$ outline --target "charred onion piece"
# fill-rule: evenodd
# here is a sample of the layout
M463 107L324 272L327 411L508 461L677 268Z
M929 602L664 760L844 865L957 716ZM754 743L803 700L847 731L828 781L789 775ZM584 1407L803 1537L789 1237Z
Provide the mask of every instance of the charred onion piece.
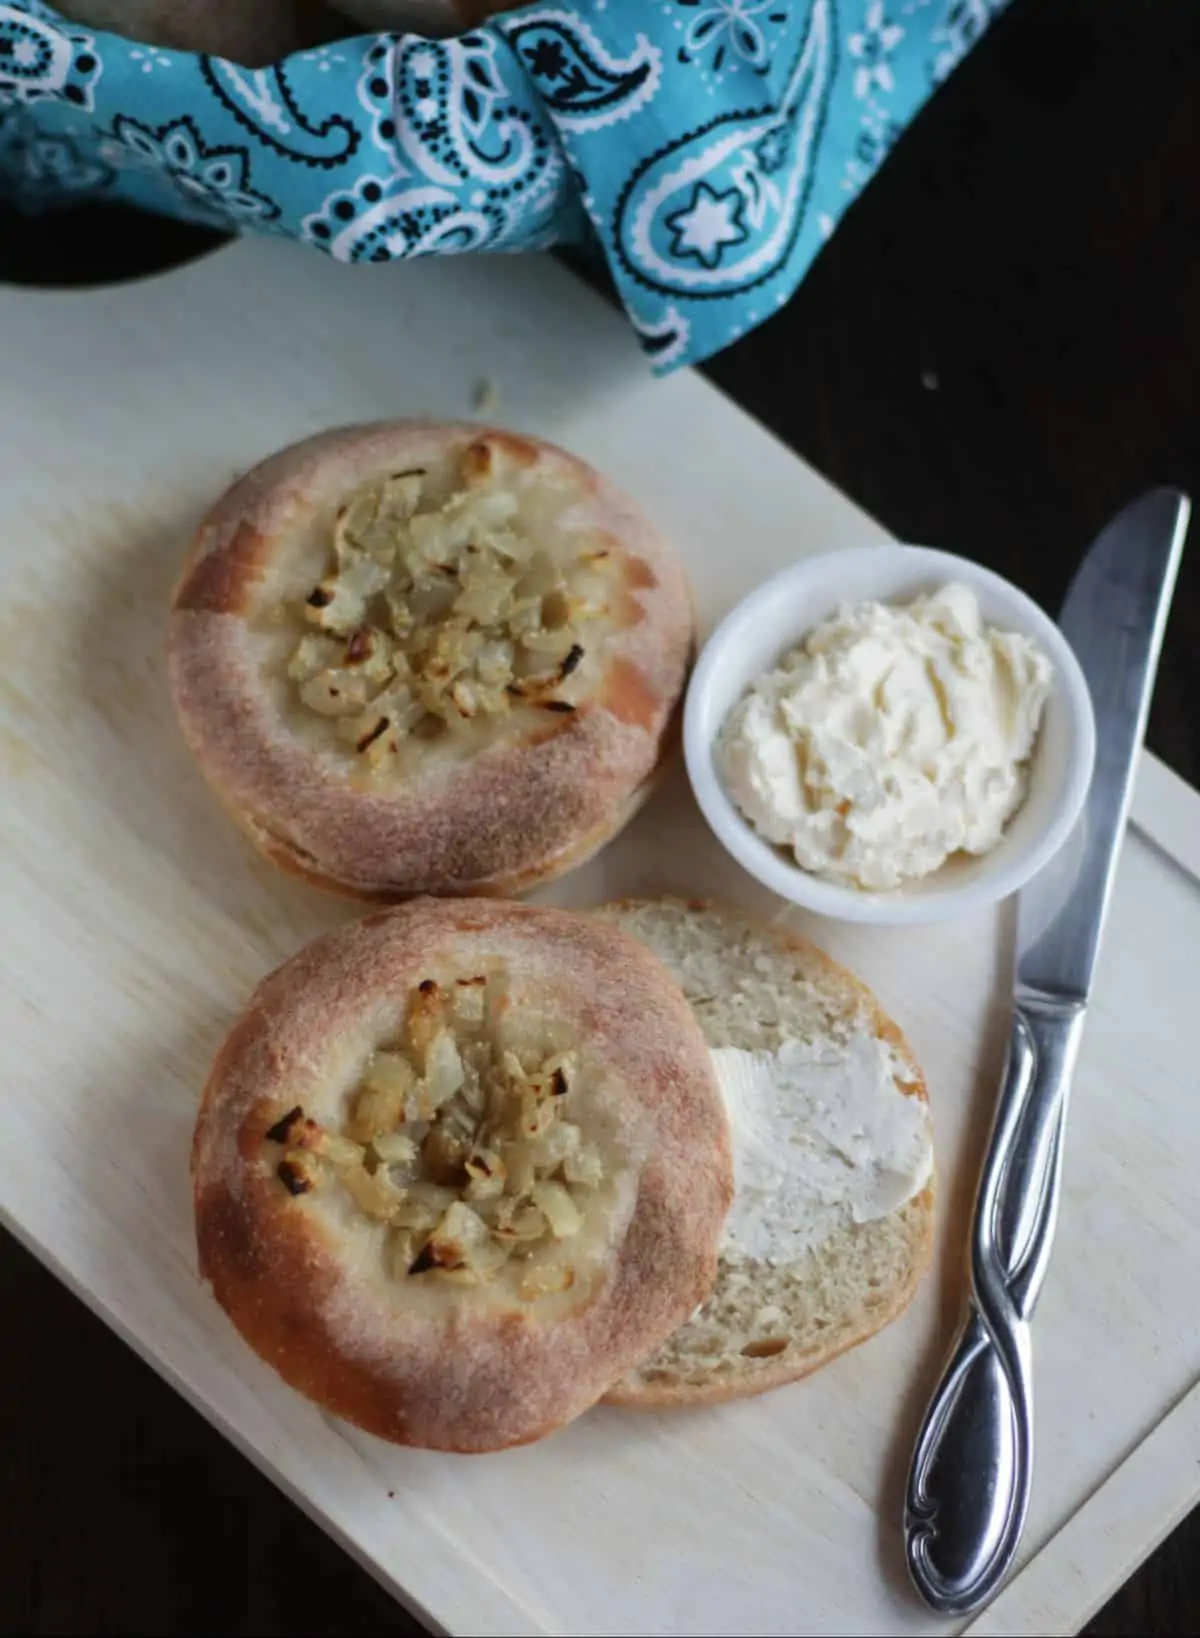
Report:
M266 1131L265 1141L284 1144L289 1141L292 1130L295 1125L303 1120L303 1107L298 1104Z

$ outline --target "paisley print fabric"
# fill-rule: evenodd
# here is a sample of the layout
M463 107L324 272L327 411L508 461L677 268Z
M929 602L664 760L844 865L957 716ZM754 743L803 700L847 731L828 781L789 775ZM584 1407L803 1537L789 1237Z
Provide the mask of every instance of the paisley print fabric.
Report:
M415 34L367 34L296 54L269 68L249 69L214 57L162 50L73 25L40 0L0 0L0 194L31 210L104 196L215 226L289 236L344 261L383 261L463 251L518 251L595 238L603 249L635 330L658 372L707 358L787 301L846 209L927 98L970 50L1008 0L568 0L523 6L455 39L427 39Z

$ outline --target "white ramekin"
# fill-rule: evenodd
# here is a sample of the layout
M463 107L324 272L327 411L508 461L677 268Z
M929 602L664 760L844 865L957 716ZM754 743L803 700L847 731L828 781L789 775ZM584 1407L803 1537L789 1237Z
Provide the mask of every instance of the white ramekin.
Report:
M694 669L685 706L684 743L688 773L698 804L715 835L743 868L778 895L813 912L841 920L896 925L930 922L977 909L1019 890L1063 845L1078 819L1090 783L1095 753L1095 726L1088 687L1074 653L1053 621L1025 594L997 574L954 554L908 545L888 544L838 550L800 561L758 587L732 609L709 638ZM723 722L749 685L843 603L902 602L955 581L975 590L986 622L1024 634L1037 643L1053 664L1054 681L1032 762L1028 797L994 849L981 857L958 856L927 877L889 891L864 891L832 883L802 869L782 850L762 839L742 816L723 787L714 762L714 746Z

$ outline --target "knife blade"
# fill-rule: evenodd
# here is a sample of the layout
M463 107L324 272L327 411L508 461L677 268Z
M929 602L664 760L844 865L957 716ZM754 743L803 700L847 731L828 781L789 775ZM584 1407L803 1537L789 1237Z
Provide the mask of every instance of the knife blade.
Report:
M906 1555L912 1580L927 1603L942 1614L967 1614L985 1604L1005 1578L1019 1544L1028 1508L1033 1462L1032 1356L1029 1324L1048 1266L1058 1205L1068 1098L1124 831L1170 603L1187 529L1191 502L1178 491L1158 487L1131 503L1107 525L1082 561L1064 603L1059 623L1081 663L1092 697L1097 733L1096 763L1081 820L1069 844L1018 896L1012 1027L1005 1070L973 1215L967 1315L923 1422L910 1469L905 1508Z
M1137 752L1143 740L1161 643L1188 522L1189 502L1175 491L1156 488L1114 517L1089 551L1068 592L1058 623L1078 657L1091 693L1097 726L1096 762L1083 820L1085 841L1080 872L1066 901L1051 915L1057 884L1043 871L1018 898L1017 982L1032 989L1088 998L1121 840L1128 812Z

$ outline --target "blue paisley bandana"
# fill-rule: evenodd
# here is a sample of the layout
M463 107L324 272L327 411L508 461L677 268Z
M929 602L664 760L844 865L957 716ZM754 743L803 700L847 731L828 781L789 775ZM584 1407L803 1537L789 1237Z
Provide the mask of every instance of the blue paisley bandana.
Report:
M574 0L525 6L454 40L387 34L357 37L292 55L271 68L252 70L215 57L157 49L72 25L39 0L0 2L0 194L31 210L89 197L114 199L217 227L288 235L345 261L385 261L432 253L538 248L596 237L603 248L630 318L659 373L707 358L785 303L841 217L926 99L965 55L1008 0Z

